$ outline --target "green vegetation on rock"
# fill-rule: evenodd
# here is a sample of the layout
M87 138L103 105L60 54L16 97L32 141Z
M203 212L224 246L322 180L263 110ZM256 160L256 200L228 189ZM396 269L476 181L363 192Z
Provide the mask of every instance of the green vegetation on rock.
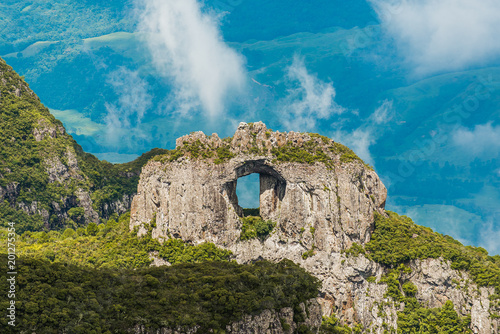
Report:
M319 162L323 163L331 167L333 163L333 161L318 143L314 140L310 140L303 144L303 146L294 146L290 141L285 145L281 147L271 149L271 153L276 157L276 159L281 162L294 162L312 164Z
M263 241L268 237L276 225L276 223L269 220L265 221L259 216L249 216L241 218L242 222L243 222L242 229L240 237L241 240L248 240L257 238Z
M348 163L357 162L363 164L366 168L372 169L372 167L365 164L351 149L324 136L312 133L306 134L311 138L300 144L289 142L280 147L275 147L269 150L265 147L266 143L262 141L262 147L259 146L256 139L257 133L251 132L252 137L250 148L243 150L242 154L261 155L273 155L276 162L291 162L312 164L317 163L324 163L327 167L332 168L337 160L343 163ZM182 157L188 157L192 159L200 159L206 161L212 161L216 164L223 163L236 156L230 145L232 138L228 137L223 140L223 145L216 148L204 143L199 139L192 142L185 141L182 145L174 150L171 150L160 156L155 157L155 161L168 162L176 161ZM266 131L266 137L268 138L272 135L270 131ZM251 122L248 127L252 131L253 127Z
M110 219L105 223L98 225L91 223L85 228L79 228L75 231L69 228L62 232L55 231L45 232L26 232L18 239L17 250L19 255L40 258L56 263L62 263L99 268L126 268L130 269L147 267L153 262L149 253L154 252L160 258L173 264L178 263L197 263L207 261L228 261L231 255L230 251L220 249L209 243L194 246L177 239L168 239L162 244L156 239L152 239L152 226L148 225L147 234L137 237L137 230L129 231L130 215L125 213L118 220ZM3 229L2 234L7 232Z
M404 310L399 312L397 321L398 329L398 333L420 333L424 334L439 333L447 334L464 333L472 333L470 326L471 319L470 315L465 317L460 317L454 309L453 303L449 300L441 308L427 308L422 306L416 297L417 291L417 287L406 278L411 272L411 268L401 265L397 269L393 269L383 276L379 283L383 283L387 284L387 291L384 297L391 297L396 303L404 303Z
M192 159L208 159L213 158L214 163L219 164L224 162L235 156L231 153L229 143L217 148L214 148L201 142L199 139L191 143L186 142L181 146L173 150L167 150L161 155L156 156L153 160L163 162L161 163L176 161L182 157L188 157Z
M347 325L340 325L339 319L333 314L329 317L324 317L319 331L320 334L343 334L362 333L362 326L358 324L353 329Z
M323 163L329 167L333 167L334 161L331 155L332 154L340 157L340 162L345 163L358 162L371 169L373 168L365 164L351 149L324 136L310 132L309 135L312 139L299 146L296 146L289 142L284 146L272 149L271 153L275 155L277 160L283 162L295 162L313 164L317 162Z
M388 218L376 213L375 218L375 229L371 237L370 242L366 244L365 248L370 258L379 263L394 267L404 263L408 263L410 260L432 258L442 258L451 262L451 269L464 270L469 272L474 282L480 286L492 286L496 288L497 293L500 292L500 256L488 256L488 252L480 247L464 246L459 242L450 237L434 232L429 228L417 225L409 218L405 216L400 216L395 213L387 211Z
M490 296L492 317L496 317L499 312L499 301L500 281L500 256L488 256L487 251L480 247L464 246L453 238L434 232L429 228L414 224L410 218L387 211L387 217L375 213L375 228L370 241L363 247L356 244L344 252L348 255L353 256L363 255L390 268L387 274L382 277L379 283L387 284L387 290L386 297L390 297L396 302L405 304L404 310L398 313L398 333L470 333L470 317L459 317L450 300L440 308L427 308L420 304L416 298L417 288L406 278L412 271L407 265L413 260L432 258L450 261L452 269L467 271L475 283L480 287L495 287L496 294ZM369 281L375 283L375 278L370 276ZM455 282L459 287L461 282Z

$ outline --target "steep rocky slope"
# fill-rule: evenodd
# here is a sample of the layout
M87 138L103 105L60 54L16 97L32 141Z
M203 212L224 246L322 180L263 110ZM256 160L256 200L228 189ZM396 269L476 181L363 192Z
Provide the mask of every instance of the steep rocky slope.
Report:
M140 168L153 155L165 151L157 150L148 153L134 162L122 165L112 165L84 152L81 148L65 130L61 122L54 118L23 79L17 74L0 58L0 221L2 226L9 221L16 221L18 231L60 228L64 226L78 226L97 221L114 213L123 213L129 209L132 197L135 192Z
M253 124L241 123L233 137L222 140L215 134L209 137L199 132L178 139L176 150L155 158L143 168L137 194L132 203L130 228L139 227L139 234L146 233L149 223L154 220L153 237L160 239L177 238L197 244L209 241L232 251L238 263L248 263L262 258L277 261L287 258L299 264L323 282L321 295L318 299L324 316L336 315L343 322L366 332L382 333L396 330L402 318L413 316L401 312L411 307L449 308L452 302L457 313L464 317L466 325L470 315L470 330L474 333L497 333L499 328L497 295L494 287L487 287L498 281L498 277L479 283L466 271L445 256L446 252L411 256L400 262L401 266L371 256L364 248L369 245L378 220L382 222L394 218L384 212L386 189L374 171L366 165L347 148L327 138L312 134L272 132L261 122ZM243 231L249 221L244 216L235 191L238 178L253 173L260 173L260 214L263 222L273 222L255 227L257 232L263 226L271 226L272 230L258 238L247 238ZM408 237L417 240L427 234L426 230ZM467 248L460 245L459 253Z

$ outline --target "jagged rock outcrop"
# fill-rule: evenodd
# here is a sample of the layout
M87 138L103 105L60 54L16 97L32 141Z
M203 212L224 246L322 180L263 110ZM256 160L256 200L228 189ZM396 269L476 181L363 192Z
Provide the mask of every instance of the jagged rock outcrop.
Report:
M333 141L324 142L325 138L314 137L308 134L270 132L263 123L254 123L251 129L248 124L242 123L233 137L229 148L232 158L220 163L212 159L191 159L184 157L172 162L151 162L143 169L137 195L131 206L132 227L148 221L156 214L157 227L153 232L155 237L166 238L170 235L197 243L205 241L232 247L238 243L241 227L242 208L238 204L236 193L237 179L253 173L260 173L260 210L263 219L275 221L277 225L272 240L306 250L314 247L317 251L339 252L355 243L364 243L368 241L373 225L373 215L375 211L383 212L386 198L386 189L373 170L359 162L346 164L339 161L341 157L332 150ZM325 159L328 163L279 162L271 150L286 147L290 142L297 146L308 145L318 151L330 153ZM216 135L207 137L199 133L177 139L178 148L192 144L201 145L215 151L227 145ZM296 154L310 154L304 149Z
M159 239L179 238L195 244L210 242L232 251L238 263L248 263L261 258L276 261L286 258L299 264L321 280L323 284L319 301L324 316L334 313L345 324L361 324L367 332L383 333L385 328L397 328L397 313L403 306L394 304L391 298L385 297L388 285L375 283L373 277L380 280L387 268L362 256L348 257L343 252L355 243L364 244L368 242L374 227L374 212L384 214L386 189L374 171L346 148L326 138L312 134L271 132L262 122L252 124L241 123L233 137L222 140L215 134L208 137L199 132L177 139L177 149L160 158L152 160L143 168L137 193L132 203L130 228L139 227L139 233L146 233L144 225L155 217L156 224L152 236ZM427 307L439 307L451 299L461 315L471 314L473 332L483 334L498 333L499 320L490 318L488 297L494 291L470 283L466 289L453 283L456 277L467 277L467 273L460 273L451 269L450 264L440 260L429 259L411 262L412 274L407 278L419 288L418 300ZM237 179L252 173L260 173L260 211L262 218L276 222L274 230L266 240L241 240L242 212L236 193Z

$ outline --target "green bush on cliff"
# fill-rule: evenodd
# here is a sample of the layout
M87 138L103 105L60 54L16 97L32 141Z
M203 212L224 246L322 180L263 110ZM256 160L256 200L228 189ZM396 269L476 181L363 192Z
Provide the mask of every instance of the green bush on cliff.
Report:
M199 140L192 142L185 142L179 147L173 150L166 150L162 154L155 157L154 158L155 161L166 162L171 162L176 161L182 157L188 157L192 159L213 159L215 164L219 164L224 162L235 156L231 153L229 144L225 143L225 144L215 149L214 148L203 143Z
M384 297L391 297L396 303L404 303L404 307L403 311L398 312L397 329L399 333L420 333L424 334L439 333L445 334L466 333L472 333L470 326L471 321L470 316L460 317L455 310L453 304L449 299L441 308L427 308L422 306L416 297L417 291L417 287L406 278L411 273L411 269L401 264L399 267L390 271L382 277L379 283L387 284L387 291Z
M323 317L322 323L319 332L321 334L353 334L353 329L351 328L347 325L340 325L340 321L336 318L335 314L333 314L329 317ZM354 332L355 333L361 333L361 331L357 329Z
M241 218L242 223L243 221L242 230L240 236L240 240L247 240L259 238L262 242L268 237L276 225L276 223L270 220L264 221L261 217L257 216L250 216Z
M370 258L379 263L394 267L412 260L430 258L441 258L451 261L451 268L459 270L467 270L479 286L495 286L498 294L500 290L500 265L498 261L498 256L489 256L486 250L480 247L464 246L453 238L434 232L429 228L414 224L412 220L405 216L400 216L393 212L387 211L388 218L376 213L375 218L375 229L371 237L371 241L364 246Z
M76 232L72 229L67 229L62 233L57 231L45 232L26 232L21 236L17 246L18 255L34 257L48 260L58 263L66 263L95 268L142 268L147 267L152 263L149 252L158 252L158 256L171 263L194 263L206 261L229 261L232 252L215 247L213 244L207 243L195 246L176 239L170 239L161 244L151 236L151 227L146 235L138 237L135 232L129 230L130 214L124 214L116 221L112 218L104 224L97 225L91 224L81 232ZM0 235L6 234L6 230L1 230Z
M276 158L277 161L284 162L292 162L312 164L319 162L323 163L332 168L333 160L326 154L322 147L315 140L311 140L306 142L301 146L295 146L292 142L287 142L284 146L271 149L271 152Z

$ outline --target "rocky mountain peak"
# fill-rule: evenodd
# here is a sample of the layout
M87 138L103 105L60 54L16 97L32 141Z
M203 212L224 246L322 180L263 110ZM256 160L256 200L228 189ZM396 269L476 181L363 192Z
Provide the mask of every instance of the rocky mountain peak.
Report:
M384 333L388 327L396 331L399 312L404 304L388 302L388 286L382 278L393 270L371 259L364 249L372 238L377 217L389 217L384 210L387 192L376 173L348 148L328 138L316 134L291 132L285 133L270 130L262 122L254 123L240 123L233 137L222 139L216 134L207 136L201 132L196 132L178 139L176 149L151 159L142 170L137 193L132 202L130 227L142 235L152 230L152 236L162 241L173 238L194 244L210 242L231 252L238 263L249 263L262 259L278 262L286 258L298 264L323 282L318 302L321 306L321 313L326 316L334 314L345 324L361 324L363 328L375 333ZM488 297L495 289L471 287L481 293L472 296L456 287L445 284L435 285L432 280L437 277L450 281L455 277L466 277L467 273L460 273L450 268L450 263L438 258L411 261L406 279L419 289L418 301L430 307L441 307L450 299L461 316L471 314L471 327L474 333L495 333L498 323L489 317ZM239 178L253 173L260 174L259 211L240 208L236 191Z

